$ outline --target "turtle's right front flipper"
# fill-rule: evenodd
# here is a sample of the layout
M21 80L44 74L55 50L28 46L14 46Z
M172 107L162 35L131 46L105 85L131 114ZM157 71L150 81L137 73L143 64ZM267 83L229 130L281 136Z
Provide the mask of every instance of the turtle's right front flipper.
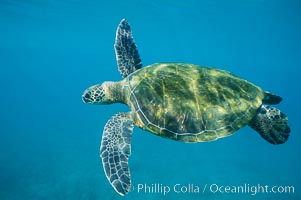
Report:
M103 133L100 150L100 157L101 157L105 173L107 178L116 192L123 196L125 194L129 192L131 185L130 173L128 165L128 158L131 153L131 139L133 128L133 122L130 117L128 113L119 113L110 118L110 119L105 126Z

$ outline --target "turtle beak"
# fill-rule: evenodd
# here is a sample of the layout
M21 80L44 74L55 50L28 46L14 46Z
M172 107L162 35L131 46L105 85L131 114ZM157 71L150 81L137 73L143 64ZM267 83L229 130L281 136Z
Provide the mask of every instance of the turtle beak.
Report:
M87 89L86 89L83 94L82 97L82 101L85 103L91 103L92 101L91 96L91 92Z

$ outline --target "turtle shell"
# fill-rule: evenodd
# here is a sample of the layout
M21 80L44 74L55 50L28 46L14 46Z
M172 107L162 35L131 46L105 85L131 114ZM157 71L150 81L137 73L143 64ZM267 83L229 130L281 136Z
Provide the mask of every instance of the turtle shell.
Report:
M131 107L135 124L141 128L163 137L186 142L194 142L209 141L228 136L232 134L237 130L248 124L255 115L257 110L260 106L264 97L264 91L259 87L228 72L216 69L198 66L190 64L172 63L157 63L136 71L127 77L124 84L124 94L126 94L127 104Z

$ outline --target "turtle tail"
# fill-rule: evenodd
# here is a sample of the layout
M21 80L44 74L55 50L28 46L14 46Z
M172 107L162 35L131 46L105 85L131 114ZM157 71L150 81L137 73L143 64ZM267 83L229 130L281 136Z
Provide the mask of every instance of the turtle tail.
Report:
M267 91L265 91L265 95L263 101L264 104L278 104L282 101L282 97L279 96L275 94L271 93Z
M258 132L264 139L270 143L275 144L281 144L286 142L289 136L290 131L290 127L288 125L288 119L286 115L279 110L275 108L270 106L262 105L258 110L256 116L250 121L249 126Z

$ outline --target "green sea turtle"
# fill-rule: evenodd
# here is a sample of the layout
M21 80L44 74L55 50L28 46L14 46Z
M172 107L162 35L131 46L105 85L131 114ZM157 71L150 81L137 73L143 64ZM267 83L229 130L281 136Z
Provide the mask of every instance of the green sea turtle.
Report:
M166 138L189 143L212 141L231 135L240 128L248 125L257 131L264 139L273 144L282 144L288 139L290 131L287 116L279 110L265 104L278 104L283 98L263 90L259 87L226 71L191 64L175 63L158 63L142 68L142 63L135 43L132 34L130 26L127 21L123 19L117 29L114 47L119 71L124 79L118 82L107 82L89 87L83 94L82 98L85 103L96 104L103 104L122 103L128 105L132 111L125 113L119 113L111 117L104 127L100 150L100 155L106 176L117 193L124 195L130 191L131 183L128 159L131 153L131 138L134 125L142 129Z

